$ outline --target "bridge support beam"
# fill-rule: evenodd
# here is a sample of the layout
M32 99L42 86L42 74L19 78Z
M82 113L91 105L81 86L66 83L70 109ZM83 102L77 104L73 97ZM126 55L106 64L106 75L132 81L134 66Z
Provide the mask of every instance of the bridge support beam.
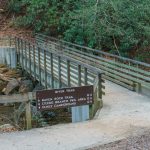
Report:
M1 53L0 58L0 64L4 64L8 65L8 67L12 68L16 68L17 64L17 62L16 49L12 47L0 47L0 55Z
M82 106L74 107L72 109L72 121L73 123L78 122L80 122L85 121L90 119L89 114L89 107L87 104L86 106Z

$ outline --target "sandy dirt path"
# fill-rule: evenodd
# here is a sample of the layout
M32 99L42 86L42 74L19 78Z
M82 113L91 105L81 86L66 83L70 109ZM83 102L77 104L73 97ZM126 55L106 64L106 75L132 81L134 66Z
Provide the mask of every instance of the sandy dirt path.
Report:
M106 95L103 99L104 101L104 105L103 109L99 112L94 120L81 123L59 125L27 131L10 133L0 134L0 150L65 150L84 149L91 146L99 144L103 144L118 140L129 136L132 134L137 134L141 132L146 128L150 127L150 98L143 96L119 86L110 82L106 82Z

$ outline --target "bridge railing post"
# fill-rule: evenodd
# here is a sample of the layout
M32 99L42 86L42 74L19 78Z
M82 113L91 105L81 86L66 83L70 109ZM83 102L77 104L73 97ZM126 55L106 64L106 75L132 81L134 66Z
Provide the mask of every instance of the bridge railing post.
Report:
M98 98L102 99L102 76L99 72L98 75Z
M51 71L51 87L54 88L54 80L53 67L53 53L50 53L50 59Z
M35 59L36 47L37 46L33 45L33 65L34 77L35 81L36 79L36 74L37 76L36 69L36 64Z
M60 89L62 85L61 84L61 58L62 57L58 56L58 81L59 87Z
M30 75L32 73L31 66L32 61L31 60L31 45L32 44L28 43L28 46L29 50L28 48L29 52L29 62L28 60L29 64L29 69Z
M38 46L38 68L39 78L39 82L41 85L41 55L40 57L41 53L40 54L41 50Z
M25 68L27 71L27 45L26 41L22 42L24 43L25 57Z
M44 72L45 78L44 76L45 82L45 87L47 90L47 61L46 54L46 50L44 50Z
M87 68L84 68L84 85L87 85L87 77L88 75Z
M20 40L21 48L20 46L21 50L21 60L22 68L24 71L24 54L23 41L21 38Z
M81 65L78 65L78 86L81 86Z
M69 88L71 86L70 79L70 62L71 61L67 60L67 84Z
M18 49L19 45L18 47L18 41L17 37L14 37L14 41L16 53L16 59L17 57L16 62L17 60L16 64L19 63L19 58L20 60L19 55L19 47Z

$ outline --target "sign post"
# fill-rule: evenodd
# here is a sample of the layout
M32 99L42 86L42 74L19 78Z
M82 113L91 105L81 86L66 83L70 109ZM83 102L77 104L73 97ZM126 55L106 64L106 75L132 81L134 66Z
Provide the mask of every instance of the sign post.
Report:
M37 91L36 94L37 104L37 108L39 111L43 111L48 110L62 108L72 107L72 122L77 122L84 121L89 119L89 105L93 104L94 100L93 99L93 86L83 86L79 87L75 87L59 89L47 90ZM85 109L82 109L83 112L77 111L75 111L76 106L85 106ZM78 113L80 114L77 114Z

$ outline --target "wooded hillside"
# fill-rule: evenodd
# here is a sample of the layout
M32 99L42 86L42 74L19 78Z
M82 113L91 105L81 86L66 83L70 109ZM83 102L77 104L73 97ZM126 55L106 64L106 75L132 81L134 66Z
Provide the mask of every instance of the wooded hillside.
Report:
M36 32L42 32L49 35L62 38L68 41L74 42L78 44L106 51L119 55L136 59L142 61L148 62L150 57L150 8L150 0L85 0L49 0L11 0L8 8L11 13L15 13L15 18L14 25L23 27L28 28L32 28Z

